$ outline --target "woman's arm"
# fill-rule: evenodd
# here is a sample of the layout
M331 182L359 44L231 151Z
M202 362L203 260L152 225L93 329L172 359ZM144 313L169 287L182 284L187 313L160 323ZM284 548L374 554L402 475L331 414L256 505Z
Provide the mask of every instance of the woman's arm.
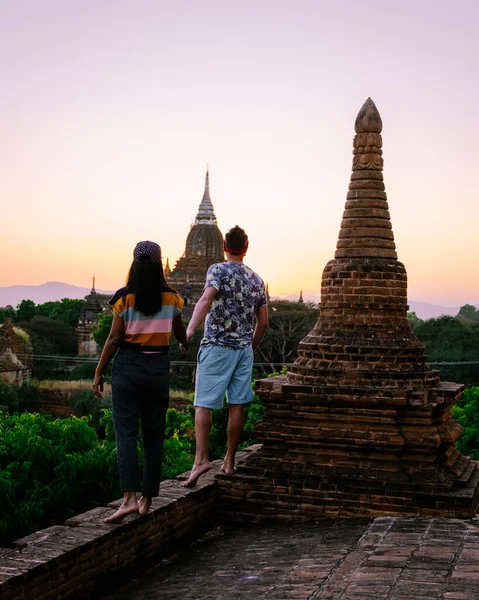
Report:
M124 320L116 313L114 313L111 329L102 351L100 359L95 372L94 381L92 387L95 394L98 398L103 398L104 377L103 372L120 345L124 337L125 331Z
M186 352L188 345L186 333L186 329L180 313L173 318L172 325L173 333L180 345L181 352Z

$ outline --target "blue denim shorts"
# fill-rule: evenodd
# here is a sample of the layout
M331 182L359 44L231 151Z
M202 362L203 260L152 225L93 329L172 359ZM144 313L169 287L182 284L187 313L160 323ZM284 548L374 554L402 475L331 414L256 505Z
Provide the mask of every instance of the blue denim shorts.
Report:
M253 359L253 351L251 345L245 348L235 349L211 344L200 348L198 355L198 361L196 377L194 405L211 409L222 409L225 395L229 404L245 404L252 401L253 396L251 382Z

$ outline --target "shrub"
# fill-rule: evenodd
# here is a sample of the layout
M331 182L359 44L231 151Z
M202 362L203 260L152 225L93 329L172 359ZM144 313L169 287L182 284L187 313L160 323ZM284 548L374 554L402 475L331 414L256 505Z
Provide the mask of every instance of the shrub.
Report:
M72 418L55 420L49 415L29 414L9 415L0 412L0 436L3 441L0 451L0 544L7 544L14 539L98 505L112 500L120 495L117 472L114 443L100 443L95 432L88 424L87 419Z
M39 409L39 400L38 389L36 385L29 383L25 383L21 386L13 386L4 382L0 378L0 411L11 413L27 411L34 411Z
M31 532L62 521L71 516L109 502L121 495L118 478L112 410L104 407L98 411L98 429L102 431L104 439L100 440L94 428L89 425L94 421L90 416L54 420L53 416L26 413L9 415L0 411L0 438L3 442L0 448L0 547ZM190 405L183 410L168 409L166 419L162 479L172 478L192 467L195 449L194 420L194 407ZM211 437L210 459L222 458L226 450L228 406L214 413L214 425ZM253 402L246 406L245 419L245 433L242 447L255 443L254 423L263 415L263 404L255 395ZM0 404L20 405L17 395L21 389L25 399L36 390L36 386L16 388L2 384L0 388ZM94 406L91 401L92 395L86 386L91 382L76 382L77 403L87 412L97 412L98 403ZM71 382L41 382L53 389L60 389ZM138 444L139 461L142 461L141 435Z
M452 408L452 413L455 419L464 429L464 434L458 441L456 445L458 449L461 453L471 457L474 460L479 460L479 387L474 387L466 389L463 398L459 401L457 405Z

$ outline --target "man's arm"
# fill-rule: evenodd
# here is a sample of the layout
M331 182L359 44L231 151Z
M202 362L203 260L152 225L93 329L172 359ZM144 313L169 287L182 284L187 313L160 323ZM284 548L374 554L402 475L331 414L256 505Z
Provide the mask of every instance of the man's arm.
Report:
M187 328L187 342L190 343L197 328L205 319L211 307L213 300L219 292L215 287L207 287L204 291L201 297L195 306L192 317Z
M256 323L253 335L252 346L253 351L255 351L259 345L263 338L265 333L268 326L268 309L267 305L259 306L255 314L256 318Z

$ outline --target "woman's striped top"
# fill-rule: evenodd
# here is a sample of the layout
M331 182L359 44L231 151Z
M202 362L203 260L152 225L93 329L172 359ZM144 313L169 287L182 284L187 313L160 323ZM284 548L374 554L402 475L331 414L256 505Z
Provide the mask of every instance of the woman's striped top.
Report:
M129 292L127 286L117 291L110 300L109 303L117 315L124 319L125 329L124 341L151 348L169 346L170 335L172 330L172 322L175 317L180 314L184 304L183 298L175 291L162 292L162 300L163 304L161 310L153 315L147 316L135 309L135 294Z

